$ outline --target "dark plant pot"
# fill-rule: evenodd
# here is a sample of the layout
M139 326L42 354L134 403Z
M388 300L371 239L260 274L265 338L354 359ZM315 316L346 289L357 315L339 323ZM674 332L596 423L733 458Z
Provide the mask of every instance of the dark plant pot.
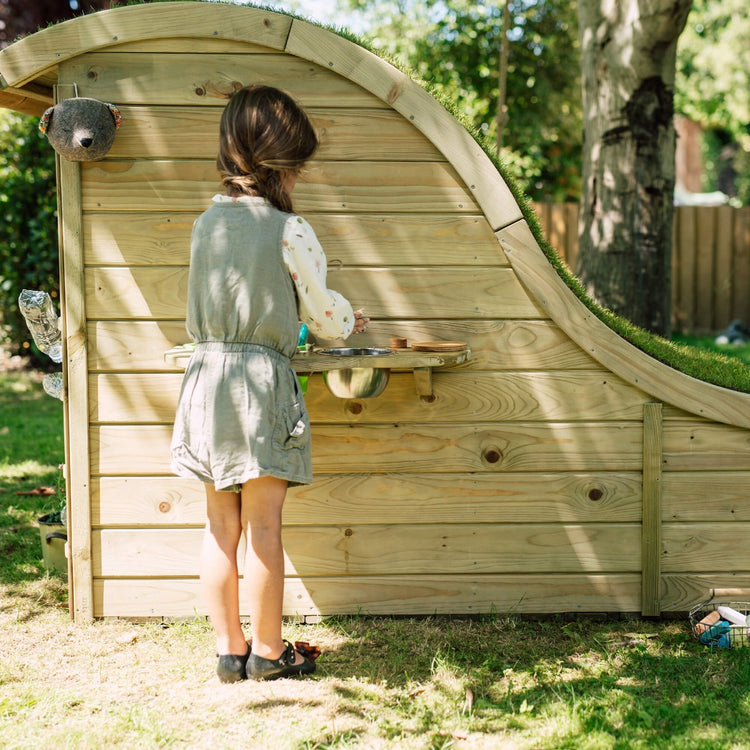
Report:
M58 572L67 575L68 567L66 554L67 536L67 529L60 521L60 512L45 515L37 519L40 528L40 532L43 556L43 564L45 569Z

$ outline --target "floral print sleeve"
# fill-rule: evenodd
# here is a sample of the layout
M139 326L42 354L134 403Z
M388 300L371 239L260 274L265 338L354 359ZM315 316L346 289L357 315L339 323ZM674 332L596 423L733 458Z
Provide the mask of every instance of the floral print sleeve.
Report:
M325 254L310 224L302 218L293 214L286 222L282 239L283 255L286 266L295 284L299 305L300 320L308 326L312 334L323 339L347 338L353 332L354 318L351 304L339 293L328 289L326 285L327 265Z

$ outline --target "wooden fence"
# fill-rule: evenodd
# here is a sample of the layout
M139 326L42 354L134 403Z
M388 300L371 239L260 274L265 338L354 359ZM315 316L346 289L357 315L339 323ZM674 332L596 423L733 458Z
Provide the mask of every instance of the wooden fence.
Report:
M675 211L672 280L672 322L674 330L697 335L713 334L725 329L732 320L739 319L750 325L750 207L734 208L727 206L706 207L676 206ZM534 204L546 239L566 261L571 268L575 268L578 241L577 236L578 205L573 203L559 204Z

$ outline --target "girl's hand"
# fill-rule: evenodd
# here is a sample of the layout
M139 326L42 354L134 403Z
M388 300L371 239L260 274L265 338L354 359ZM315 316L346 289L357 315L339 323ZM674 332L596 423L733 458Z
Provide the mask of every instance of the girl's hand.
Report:
M362 333L366 331L367 324L370 320L368 317L364 317L363 309L359 309L361 310L354 311L355 322L354 324L353 333Z

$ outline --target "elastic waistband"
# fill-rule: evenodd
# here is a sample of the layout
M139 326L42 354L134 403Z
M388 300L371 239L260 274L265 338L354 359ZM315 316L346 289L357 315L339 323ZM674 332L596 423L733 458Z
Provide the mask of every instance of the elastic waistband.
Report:
M277 350L260 344L241 342L231 342L209 341L207 342L197 342L195 348L195 352L213 352L226 354L235 353L258 353L289 362L290 358Z

